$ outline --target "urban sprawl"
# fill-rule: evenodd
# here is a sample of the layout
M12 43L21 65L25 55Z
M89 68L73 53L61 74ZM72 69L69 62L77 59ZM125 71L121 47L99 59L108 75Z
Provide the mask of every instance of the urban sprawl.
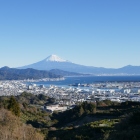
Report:
M0 96L12 96L10 95L16 96L21 94L24 92L31 93L36 95L41 94L43 94L51 98L54 98L56 102L57 103L49 106L45 106L44 109L51 111L64 111L71 108L77 104L77 103L86 101L89 102L93 102L105 100L116 101L116 102L135 101L140 102L140 82L112 82L100 83L84 84L76 83L65 87L61 87L53 85L47 86L35 84L35 82L27 81L19 81L14 80L10 81L0 81ZM61 80L59 79L48 79L51 80Z

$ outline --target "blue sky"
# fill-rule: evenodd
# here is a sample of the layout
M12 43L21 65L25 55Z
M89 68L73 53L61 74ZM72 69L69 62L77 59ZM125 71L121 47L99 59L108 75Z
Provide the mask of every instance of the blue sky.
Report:
M140 65L140 0L0 0L0 56L1 60L0 63L0 67L7 66L12 67L16 67L25 65L33 63L41 60L52 54L56 54L62 58L78 64L81 64L90 66L103 67L118 68L129 64L134 65Z

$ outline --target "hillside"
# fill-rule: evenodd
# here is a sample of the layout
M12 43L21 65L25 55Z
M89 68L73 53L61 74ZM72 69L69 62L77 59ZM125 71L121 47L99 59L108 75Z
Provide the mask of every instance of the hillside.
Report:
M50 72L57 75L66 76L80 76L85 74L83 74L72 72L64 71L59 69L53 69L48 72Z
M46 71L40 70L30 69L32 68L24 69L18 69L6 67L4 67L0 69L0 80L19 80L30 79L34 79L49 78L59 78L63 76L53 74L53 73Z
M85 102L81 103L76 106L72 109L68 110L64 112L55 112L52 114L42 109L42 105L53 103L51 99L43 94L37 95L32 94L28 93L24 93L20 95L15 97L0 97L0 130L4 129L4 132L0 138L3 138L10 135L14 140L14 136L17 136L20 140L23 134L20 130L24 129L26 136L31 135L35 140L38 136L41 140L43 134L45 140L92 140L96 139L97 140L140 140L140 102L125 102L124 103L112 102L108 100L96 102L97 103ZM20 115L16 113L18 109L18 103L20 108ZM7 112L9 113L10 118L6 116ZM26 130L32 132L28 135L28 131L27 133ZM15 102L11 102L11 98ZM18 134L22 134L20 138ZM19 115L19 117L15 116ZM12 112L7 111L8 110Z
M95 111L95 106L90 103L83 103L75 108L66 112L55 114L54 113L54 118L58 120L58 123L56 124L57 130L55 131L50 131L49 133L49 137L53 138L55 137L59 139L67 140L71 139L76 140L124 140L139 140L140 138L140 108L140 103L136 102L128 102L120 103L108 101L107 100L105 101L97 102L96 110Z
M0 109L0 140L24 140L22 139L27 140L42 140L44 139L43 135L38 132L37 131L37 130L30 125L27 125L21 122L19 118L15 116L9 111L4 109Z

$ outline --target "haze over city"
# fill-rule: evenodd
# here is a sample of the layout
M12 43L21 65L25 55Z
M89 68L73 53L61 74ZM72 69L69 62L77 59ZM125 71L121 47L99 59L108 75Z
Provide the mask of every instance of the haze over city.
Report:
M135 65L140 66L140 54L139 56L140 48L140 40L139 42L140 34L140 20L139 16L140 10L140 0L119 0L115 1L109 0L102 0L98 1L92 0L84 1L86 0L68 0L70 1L62 0L44 0L40 1L36 0L22 0L20 1L16 0L12 1L8 0L2 0L0 3L0 52L1 57L0 67L6 66L13 67L17 67L26 65L34 63L44 59L50 55L55 54L59 56L63 59L68 60L74 63L90 66L112 68L117 68L122 67L128 65Z

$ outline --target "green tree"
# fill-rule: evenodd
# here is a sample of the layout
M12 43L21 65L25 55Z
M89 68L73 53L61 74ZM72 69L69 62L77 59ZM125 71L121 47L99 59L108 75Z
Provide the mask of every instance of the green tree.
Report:
M89 105L89 109L90 113L96 113L96 105L94 103L90 103Z
M12 113L19 117L20 115L20 108L19 104L14 97L15 96L11 96L9 101L8 108Z

